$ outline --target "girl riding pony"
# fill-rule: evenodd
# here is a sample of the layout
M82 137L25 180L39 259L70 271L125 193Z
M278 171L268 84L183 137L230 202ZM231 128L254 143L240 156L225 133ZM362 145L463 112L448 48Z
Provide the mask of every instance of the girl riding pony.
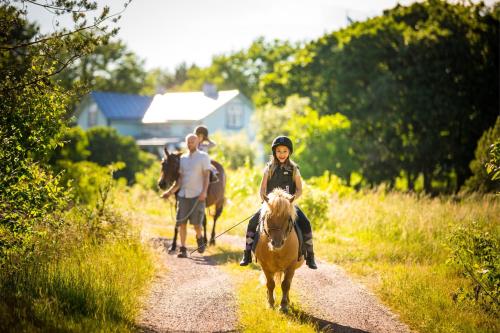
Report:
M278 136L273 141L271 146L273 154L265 169L260 188L260 196L262 200L266 200L268 194L278 187L284 190L294 196L294 200L298 199L302 193L302 179L297 165L289 158L293 151L293 143L287 136ZM312 237L312 231L310 222L298 206L295 206L297 214L297 218L296 222L300 228L303 234L303 238L306 251L306 263L309 268L313 269L317 269L314 256ZM243 258L240 263L240 266L245 266L252 262L251 250L255 237L257 227L259 223L261 210L259 209L250 220L247 228L246 241L246 245Z

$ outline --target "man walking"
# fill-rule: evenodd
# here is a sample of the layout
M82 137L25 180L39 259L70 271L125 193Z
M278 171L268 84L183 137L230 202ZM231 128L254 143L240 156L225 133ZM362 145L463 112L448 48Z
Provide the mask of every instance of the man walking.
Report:
M208 154L197 149L198 145L198 137L194 134L189 134L185 137L188 152L182 155L180 159L179 178L172 187L163 193L161 197L165 199L179 190L177 197L178 202L177 207L176 222L179 228L181 243L179 258L187 258L187 250L185 246L187 232L187 220L194 226L198 247L198 252L203 253L205 249L201 229L201 225L204 219L205 203L209 181L210 167L210 160Z

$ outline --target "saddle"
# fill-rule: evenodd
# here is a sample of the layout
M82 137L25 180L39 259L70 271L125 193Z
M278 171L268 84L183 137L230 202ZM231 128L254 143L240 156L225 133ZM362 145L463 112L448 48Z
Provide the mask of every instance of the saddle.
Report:
M303 234L300 228L297 223L293 223L298 239L299 243L298 256L297 260L300 260L300 256L304 256L305 258L306 252L303 239ZM254 241L252 247L252 251L255 256L256 247L259 240L260 236L261 223L259 223L254 237Z

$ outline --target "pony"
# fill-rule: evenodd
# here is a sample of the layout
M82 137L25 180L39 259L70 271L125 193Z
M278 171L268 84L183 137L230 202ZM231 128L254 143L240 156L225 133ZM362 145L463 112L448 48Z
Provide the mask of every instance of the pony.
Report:
M211 234L210 245L215 245L215 233L216 223L222 212L225 200L225 192L226 178L224 169L221 164L215 161L211 161L211 164L217 169L219 181L214 183L210 183L207 190L206 207L215 206L215 212L213 216L213 225ZM164 190L170 187L179 177L180 162L181 152L170 153L166 147L164 147L164 151L165 155L161 162L161 173L158 182L159 188ZM168 251L175 251L177 247L176 243L178 234L178 229L176 225L174 228L174 237L171 245ZM203 223L204 235L204 243L207 244L207 219L205 214Z
M304 260L303 256L299 256L299 242L297 234L294 227L294 222L296 218L296 210L292 203L293 197L282 189L276 188L271 192L266 200L263 204L261 212L260 231L259 239L255 251L255 255L258 263L259 262L267 281L267 297L270 308L274 308L274 288L277 283L281 283L282 294L283 294L280 306L280 311L287 313L289 309L289 292L295 271L303 264Z

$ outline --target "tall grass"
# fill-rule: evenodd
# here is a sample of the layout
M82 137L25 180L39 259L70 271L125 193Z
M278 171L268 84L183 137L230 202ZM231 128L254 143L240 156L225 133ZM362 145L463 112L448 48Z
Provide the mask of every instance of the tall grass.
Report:
M328 219L319 223L315 231L317 248L320 256L347 267L351 272L363 278L389 306L396 310L411 327L421 332L498 332L500 328L498 313L487 312L474 302L465 300L458 302L457 291L470 287L462 272L455 266L448 264L451 246L449 237L460 227L468 227L474 222L500 239L500 214L498 198L491 197L466 198L459 201L448 198L438 198L420 197L413 194L387 193L383 190L340 199L332 198Z
M137 236L125 229L118 232L107 230L105 236L93 237L87 234L85 228L74 221L74 224L54 233L53 237L39 240L31 258L18 262L15 269L6 268L0 274L0 288L2 295L0 302L0 331L5 332L67 331L76 332L94 332L99 331L114 332L134 331L134 319L140 306L139 300L152 275L154 269L150 253L141 243Z
M471 288L471 282L460 268L449 262L453 246L452 235L462 227L467 228L474 224L500 241L500 198L492 196L442 197L432 198L419 194L409 194L398 192L387 192L383 187L376 191L356 192L342 185L334 175L327 175L306 181L304 196L297 202L311 219L317 256L342 266L367 285L414 330L422 332L500 332L500 319L498 313L486 310L474 301L460 298L459 291ZM217 228L218 234L254 212L261 205L257 194L262 170L257 167L228 170L228 179L226 191L227 202ZM145 203L149 212L156 211L165 225L170 224L166 203L156 198ZM229 232L244 237L246 222ZM243 289L247 286L241 286L242 303L254 296Z

